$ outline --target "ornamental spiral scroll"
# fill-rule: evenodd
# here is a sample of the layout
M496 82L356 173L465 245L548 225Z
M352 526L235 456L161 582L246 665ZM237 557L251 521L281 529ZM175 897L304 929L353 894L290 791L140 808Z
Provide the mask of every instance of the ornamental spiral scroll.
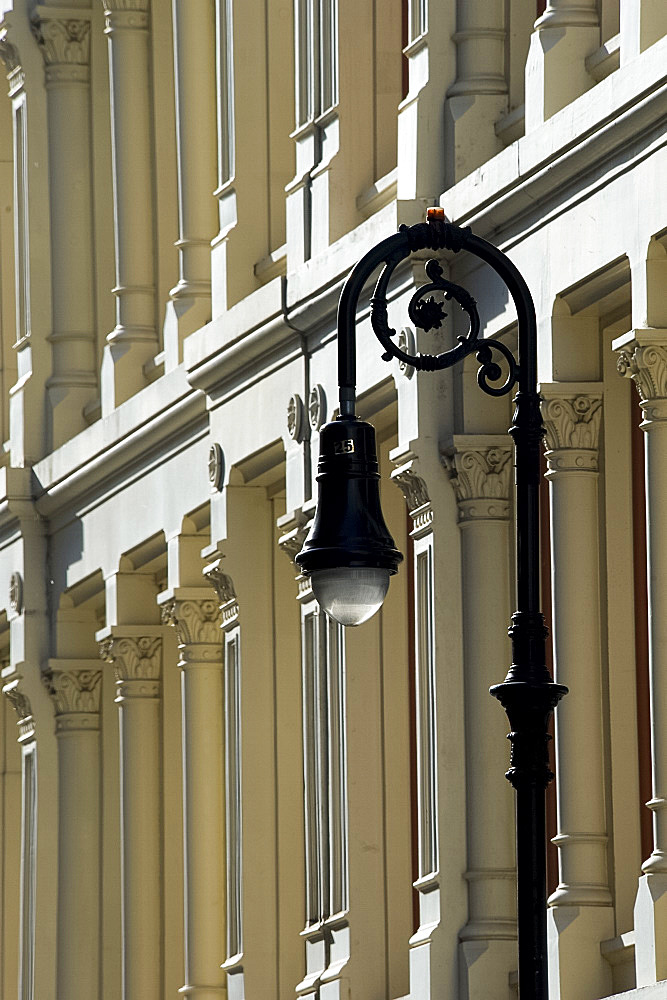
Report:
M388 257L377 281L371 301L371 324L378 339L385 349L383 360L398 359L401 364L420 370L433 371L451 367L473 352L480 364L477 374L477 382L482 390L493 397L508 394L519 379L519 366L512 352L501 341L479 338L480 322L476 301L467 290L445 278L440 263L434 258L429 259L424 267L429 281L414 292L408 305L408 313L413 324L425 332L440 329L447 315L443 305L433 293L440 292L446 301L455 300L470 319L468 333L457 336L458 346L437 355L420 353L413 355L407 353L392 340L397 334L388 324L387 289L394 270L405 255L401 251ZM494 349L501 355L507 365L507 375L502 385L492 385L502 380L502 368L493 358Z

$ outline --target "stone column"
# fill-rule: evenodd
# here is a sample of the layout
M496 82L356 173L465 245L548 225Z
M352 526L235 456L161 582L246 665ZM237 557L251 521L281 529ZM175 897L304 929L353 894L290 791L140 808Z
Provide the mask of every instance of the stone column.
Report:
M122 887L123 1000L163 1000L162 835L161 794L161 628L148 626L112 626L97 634L102 659L114 665L119 710L120 744Z
M95 400L97 389L94 301L94 262L92 200L92 172L90 74L90 13L82 9L80 17L63 16L59 8L39 6L33 24L33 30L44 59L47 100L51 227L52 313L51 347L52 351L52 373L47 382L50 422L50 447L55 448L85 427L84 407Z
M219 605L207 588L180 588L161 594L162 622L176 627L179 645L182 686L184 821L185 945L185 984L180 993L200 1000L217 1000L225 995L225 977L220 967L225 957L225 887L224 732L222 635L220 631L221 615Z
M2 691L14 709L17 717L18 736L17 740L21 748L21 783L22 787L21 802L21 844L18 997L33 997L35 977L37 840L37 782L35 721L30 701L23 689L23 677L8 666L3 672L3 684Z
M507 730L507 722L487 691L506 670L511 655L506 635L510 614L510 587L509 500L512 464L512 446L508 436L455 435L449 463L458 506L462 551L466 749L467 847L468 920L460 935L460 970L466 984L466 997L505 1000L509 973L516 968L516 884L513 792L510 786L499 780L498 772L482 763L496 758Z
M596 81L586 70L585 58L596 51L601 43L597 0L548 0L546 9L535 25L526 66L525 132L533 130L594 85Z
M118 405L145 385L143 366L158 352L158 337L156 328L154 218L155 214L153 128L152 122L149 29L149 0L103 0L106 18L105 32L109 40L114 214L116 265L116 327L108 336L102 364L102 415L107 415Z
M57 996L63 1000L92 1000L99 995L100 955L100 752L99 713L102 671L98 661L64 660L50 660L43 680L53 702L56 715L59 791Z
M569 687L572 695L561 705L556 721L556 767L558 826L559 886L549 899L548 930L551 997L574 998L582 994L607 995L612 989L610 965L600 956L600 942L614 936L614 918L607 866L607 834L603 732L602 654L600 612L598 470L598 444L602 410L602 393L599 383L558 383L539 387L545 399L543 408L551 505L554 680Z
M652 778L652 798L647 804L653 813L653 851L643 864L635 906L635 958L637 987L667 979L667 591L667 441L667 330L661 329L633 330L613 343L619 352L618 368L621 374L631 376L638 390L644 419L641 426L646 435L646 490L649 624L649 658Z
M500 151L502 144L495 132L494 125L507 110L508 92L505 59L506 35L504 0L458 0L456 31L453 37L457 47L457 69L456 82L447 91L446 114L446 127L448 158L448 185L452 185Z
M179 282L171 292L172 306L168 312L165 330L165 348L169 354L167 367L176 367L181 359L182 339L211 319L211 240L216 233L217 207L213 192L216 186L216 112L215 13L213 0L174 0L173 7L178 179L179 207Z

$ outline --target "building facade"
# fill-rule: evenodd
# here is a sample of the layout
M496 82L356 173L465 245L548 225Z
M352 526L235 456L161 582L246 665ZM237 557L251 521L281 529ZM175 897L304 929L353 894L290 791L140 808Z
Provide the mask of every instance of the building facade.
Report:
M571 689L557 713L548 811L550 1000L667 996L667 121L667 6L663 0L144 0L0 0L0 52L9 87L0 105L0 662L0 995L21 1000L156 1000L181 995L200 1000L511 1000L517 989L513 791L505 780L507 719L488 692L510 665L506 629L513 609L511 401L479 393L474 358L456 370L424 374L382 360L363 297L358 318L359 413L377 427L385 518L405 559L381 611L361 628L344 630L324 615L294 563L314 513L319 429L336 411L336 305L346 273L370 247L434 206L504 250L524 274L538 311L540 385L546 429L542 518L543 590L555 677ZM486 335L514 349L517 320L505 287L475 259L448 252L438 256L445 274L475 296ZM441 351L465 331L465 318L452 301L439 331L417 331L406 310L429 255L416 255L397 269L389 300L389 319L407 350Z

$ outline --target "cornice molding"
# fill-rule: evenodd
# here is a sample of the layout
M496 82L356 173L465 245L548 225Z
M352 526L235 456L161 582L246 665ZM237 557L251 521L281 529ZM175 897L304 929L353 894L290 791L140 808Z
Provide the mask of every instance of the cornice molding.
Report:
M545 430L545 444L548 467L551 473L566 471L598 471L599 437L602 414L602 390L582 392L575 389L568 391L567 385L561 387L550 389L547 396L545 389L541 389L544 396L541 409Z
M558 193L565 205L574 185L581 183L582 176L592 176L597 164L608 161L613 148L615 158L627 150L631 159L639 136L644 140L652 131L660 129L667 105L667 90L663 83L667 38L663 38L642 54L642 65L632 64L618 70L577 101L579 131L573 143L571 121L567 115L555 115L533 132L518 139L513 145L515 152L512 169L498 172L496 181L485 164L444 193L442 205L448 218L459 226L472 226L477 235L493 239L492 234L512 226L512 220L521 219L524 223L522 238L526 237L525 220L527 214L535 214L535 206ZM608 171L600 174L599 189L608 179ZM537 213L535 224L543 224L543 218ZM645 155L643 147L636 156Z

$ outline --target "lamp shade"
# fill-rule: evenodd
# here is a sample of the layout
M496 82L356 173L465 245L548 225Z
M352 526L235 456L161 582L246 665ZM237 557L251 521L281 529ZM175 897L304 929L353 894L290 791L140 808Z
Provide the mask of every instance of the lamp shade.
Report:
M311 576L315 594L324 609L344 625L358 624L372 615L380 606L387 590L390 575L395 574L402 558L386 526L380 506L379 477L374 427L358 418L345 416L323 426L320 432L320 455L318 467L318 501L313 525L296 560L302 571Z

